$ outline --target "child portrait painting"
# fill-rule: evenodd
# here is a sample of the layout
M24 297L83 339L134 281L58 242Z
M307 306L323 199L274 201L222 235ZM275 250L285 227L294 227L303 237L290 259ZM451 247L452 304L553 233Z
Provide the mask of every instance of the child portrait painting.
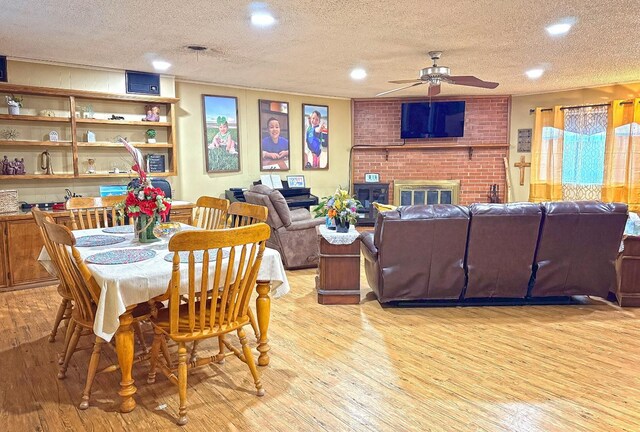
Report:
M208 173L240 171L240 157L237 98L223 96L203 95L204 131L204 140L206 159L206 168Z
M329 132L328 119L328 107L320 105L311 105L303 104L303 170L328 169L328 164L329 160L328 153Z

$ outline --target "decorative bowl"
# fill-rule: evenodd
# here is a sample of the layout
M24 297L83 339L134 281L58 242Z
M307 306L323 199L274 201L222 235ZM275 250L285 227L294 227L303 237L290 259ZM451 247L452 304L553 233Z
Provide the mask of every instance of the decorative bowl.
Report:
M160 223L156 225L153 229L153 234L158 238L169 240L173 235L181 230L181 225L176 222L163 222L165 223Z

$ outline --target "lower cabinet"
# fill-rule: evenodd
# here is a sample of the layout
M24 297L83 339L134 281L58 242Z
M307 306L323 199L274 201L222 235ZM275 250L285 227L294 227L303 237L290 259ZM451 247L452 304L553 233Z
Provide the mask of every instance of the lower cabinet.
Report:
M44 244L39 231L34 221L29 219L24 220L10 220L5 222L6 226L6 237L5 244L8 269L8 282L10 286L17 287L22 285L35 284L43 285L41 283L49 281L53 282L55 278L51 276L37 260Z
M174 207L170 210L170 220L173 222L178 222L186 224L190 224L191 222L192 213L193 205L188 206Z

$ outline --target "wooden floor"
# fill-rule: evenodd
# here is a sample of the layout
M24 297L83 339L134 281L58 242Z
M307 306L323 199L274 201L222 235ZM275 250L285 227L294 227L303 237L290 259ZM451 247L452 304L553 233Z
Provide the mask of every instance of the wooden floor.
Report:
M233 357L224 364L198 369L189 374L189 423L183 430L236 431L640 431L640 310L624 309L603 301L571 306L432 308L381 308L366 287L360 306L318 306L313 288L315 270L290 271L291 294L272 302L271 340L271 365L262 370L266 396L256 398L247 366ZM138 407L133 413L117 413L119 373L98 375L88 411L77 410L90 351L77 353L63 382L56 378L55 352L61 348L62 338L52 344L46 341L59 300L53 287L0 294L0 422L3 430L17 431L100 430L156 430L177 429L174 423L178 405L177 389L160 375L155 385L146 385L146 363L134 365ZM116 359L109 348L103 362Z

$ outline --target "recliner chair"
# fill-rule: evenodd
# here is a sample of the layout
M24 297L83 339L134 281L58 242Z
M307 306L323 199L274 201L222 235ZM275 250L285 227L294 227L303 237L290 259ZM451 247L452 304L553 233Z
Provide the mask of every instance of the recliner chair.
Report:
M268 224L271 228L271 234L266 246L280 251L285 269L294 269L314 267L318 265L319 255L319 245L316 227L324 223L324 218L313 219L309 211L305 209L290 210L285 199L281 193L264 185L255 185L248 191L244 192L245 200L252 204L261 205L268 208Z

